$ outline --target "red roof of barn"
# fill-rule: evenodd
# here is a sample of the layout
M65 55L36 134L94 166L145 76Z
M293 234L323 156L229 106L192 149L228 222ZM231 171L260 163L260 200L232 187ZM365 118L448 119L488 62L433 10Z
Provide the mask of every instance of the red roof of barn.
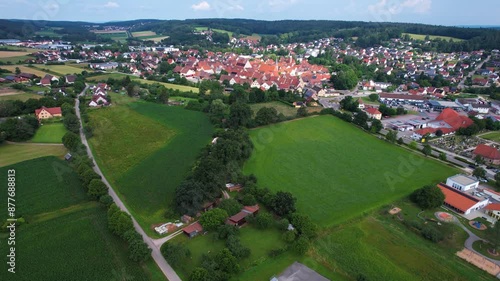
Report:
M196 231L199 232L203 231L203 228L199 222L196 222L182 229L183 231L184 232L188 234L192 233Z

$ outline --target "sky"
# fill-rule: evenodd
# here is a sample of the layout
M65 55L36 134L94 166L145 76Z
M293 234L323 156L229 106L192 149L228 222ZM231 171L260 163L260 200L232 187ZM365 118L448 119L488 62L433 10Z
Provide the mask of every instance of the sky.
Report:
M355 20L377 22L410 22L443 25L500 25L500 0L481 0L477 1L461 0L141 0L0 0L0 19L54 20L62 20L100 22L140 19L181 19L204 18L240 18L270 20L294 19Z

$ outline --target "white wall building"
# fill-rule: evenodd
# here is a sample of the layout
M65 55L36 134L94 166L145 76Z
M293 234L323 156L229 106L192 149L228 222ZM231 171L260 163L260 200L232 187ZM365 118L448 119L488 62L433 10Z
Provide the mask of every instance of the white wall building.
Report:
M446 184L447 185L461 191L467 191L471 189L477 189L479 185L479 181L473 178L464 175L458 174L447 179Z

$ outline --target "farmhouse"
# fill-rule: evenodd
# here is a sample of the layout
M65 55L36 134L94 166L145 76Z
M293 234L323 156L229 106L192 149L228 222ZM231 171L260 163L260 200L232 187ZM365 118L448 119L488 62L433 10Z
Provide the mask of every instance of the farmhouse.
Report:
M494 147L483 144L479 144L476 148L473 153L473 157L480 156L488 163L496 165L500 165L500 154L499 150Z
M270 281L329 281L329 280L308 267L298 262L295 262L277 277L273 277Z
M40 80L40 84L43 86L50 86L52 81L58 81L58 78L54 76L47 74Z
M190 238L192 238L196 236L203 231L203 228L199 222L196 222L182 229L183 233L187 235Z
M62 112L60 107L55 107L51 108L41 107L40 109L36 109L35 112L36 117L38 120L54 118L55 117L60 117L62 116Z
M469 190L478 188L479 184L479 181L470 177L463 175L459 174L448 178L446 184L447 185L461 191L467 191Z
M371 107L372 108L367 108L365 111L367 114L369 118L378 119L376 120L381 120L382 118L382 114L378 109Z
M445 200L444 205L453 210L461 214L468 215L473 211L481 209L485 207L489 204L489 199L485 198L481 199L466 193L462 192L457 189L441 183L437 185L441 190L445 196Z

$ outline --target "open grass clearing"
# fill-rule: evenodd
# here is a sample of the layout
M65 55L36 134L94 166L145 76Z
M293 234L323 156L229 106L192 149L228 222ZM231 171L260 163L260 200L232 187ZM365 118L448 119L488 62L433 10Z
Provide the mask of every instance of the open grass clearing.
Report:
M500 143L500 132L496 131L498 132L491 132L480 136L481 138L493 141L499 143Z
M149 84L153 84L157 83L162 85L169 89L182 91L187 92L191 91L195 93L199 93L199 89L194 87L187 86L168 83L166 83L155 81L150 80L140 79L140 77L129 75L128 75L131 79L140 83ZM108 74L104 74L90 77L88 80L93 81L105 81L110 78L117 79L121 79L125 78L128 74L114 73L110 73Z
M60 145L49 145L39 144L22 143L18 144L4 144L0 145L0 167L4 167L10 165L24 161L46 156L55 156L62 159L67 152L67 150L64 146Z
M277 101L273 101L273 102L260 103L252 104L250 106L254 113L254 116L261 108L266 107L271 107L275 108L278 112L288 117L292 117L296 116L297 112L298 109L292 106L287 105L283 103Z
M67 131L62 122L58 122L56 123L50 123L42 124L37 131L34 137L29 142L36 143L62 143L62 138L66 133Z
M85 191L76 173L65 162L54 157L46 157L21 163L0 169L1 181L7 182L7 169L16 169L16 182L18 187L16 191L16 214L23 216L27 222L16 228L16 265L17 271L15 275L4 271L0 273L0 279L5 280L33 280L33 274L40 280L100 280L104 281L115 280L166 280L151 259L143 266L129 260L125 242L119 239L108 230L106 209L96 202L91 202L86 199ZM1 200L0 207L6 209L7 200ZM6 219L7 212L1 212L0 217L2 221ZM5 234L1 232L0 239L6 239ZM6 262L6 257L2 257L2 262Z
M282 190L289 191L297 197L297 206L299 211L310 216L315 221L323 226L331 226L358 216L364 213L396 200L427 184L437 183L459 171L433 160L425 158L379 139L349 124L331 116L318 116L269 126L250 131L250 135L255 147L253 154L244 167L244 173L257 175L259 186L267 187L275 191Z
M106 176L112 183L123 200L129 207L134 216L145 230L151 235L155 235L151 227L154 224L166 222L165 213L170 207L175 189L182 181L190 170L201 148L210 142L213 129L207 117L199 112L188 111L181 108L142 102L136 102L125 105L115 106L91 111L90 116L95 128L93 137L90 141L95 157Z
M18 92L14 90L13 91L13 92L8 93L0 94L0 101L11 100L16 100L25 101L29 99L39 99L43 97L44 96L40 95L29 93Z
M443 40L448 41L451 39L452 41L459 42L464 40L462 39L453 37L445 36L429 35L429 39L432 40L440 39ZM403 33L403 35L409 35L410 37L411 38L415 40L421 40L423 41L427 35L417 34L407 33Z

